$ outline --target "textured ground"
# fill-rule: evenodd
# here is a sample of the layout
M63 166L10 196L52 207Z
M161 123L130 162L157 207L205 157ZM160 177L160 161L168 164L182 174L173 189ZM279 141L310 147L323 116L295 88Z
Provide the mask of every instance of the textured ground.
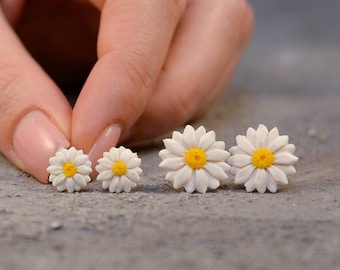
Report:
M337 12L340 6L338 1L252 1L258 18L254 38L228 89L205 117L193 124L216 130L218 140L224 140L228 148L235 144L235 135L244 134L248 126L256 127L260 122L270 127L277 126L282 134L289 134L291 143L295 143L300 161L296 164L297 174L290 176L290 185L281 188L277 194L246 193L242 187L230 184L216 191L205 194L189 194L175 192L164 183L164 172L158 168L159 158L157 152L163 146L157 142L137 151L142 158L144 171L141 189L131 194L111 194L102 191L98 183L92 183L88 192L72 194L57 193L52 186L40 184L15 168L4 158L0 156L0 269L201 269L338 269L340 262L340 158L338 138L340 131L340 19Z

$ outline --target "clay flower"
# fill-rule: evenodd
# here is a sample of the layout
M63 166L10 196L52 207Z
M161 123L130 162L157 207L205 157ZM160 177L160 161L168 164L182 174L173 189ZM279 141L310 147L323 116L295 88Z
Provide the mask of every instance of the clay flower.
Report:
M55 156L49 159L50 166L46 169L50 174L49 178L49 182L52 182L52 185L56 187L58 191L62 192L66 190L70 193L81 190L86 189L87 183L91 181L89 174L92 172L91 163L88 158L88 156L84 154L82 150L77 150L74 146L69 149L63 149L57 152L56 152Z
M238 135L236 138L237 146L234 146L229 150L232 155L227 162L232 166L231 173L235 175L234 184L244 184L248 193L256 190L263 194L267 189L274 194L278 189L277 183L288 184L287 175L291 174L296 172L293 164L297 162L298 158L294 156L295 146L288 143L289 137L285 135L280 136L277 128L273 128L269 133L267 127L261 124L255 131L253 128L248 128L246 136Z
M104 153L102 158L98 160L98 164L96 167L96 171L99 173L96 180L102 182L103 189L109 189L110 192L114 192L119 193L123 191L130 192L132 188L136 187L140 180L140 176L143 170L140 167L141 163L141 159L134 153L129 149L122 146L118 147L120 148L112 147L109 152Z
M184 188L189 193L196 191L204 194L208 189L216 189L220 186L220 182L226 180L228 177L226 173L231 167L225 162L229 156L229 152L225 150L225 143L221 141L215 141L215 131L206 132L205 128L202 126L196 130L191 126L187 124L182 135L180 132L174 131L171 139L163 139L165 148L158 153L163 160L158 166L168 171L165 177L165 179L173 183L173 188L178 189Z

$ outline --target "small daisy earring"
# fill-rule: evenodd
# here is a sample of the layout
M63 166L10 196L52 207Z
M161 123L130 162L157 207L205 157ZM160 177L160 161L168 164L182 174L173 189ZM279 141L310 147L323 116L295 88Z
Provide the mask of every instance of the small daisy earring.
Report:
M61 192L67 190L67 192L72 193L75 191L85 190L87 188L87 184L91 181L89 174L92 172L91 163L87 155L84 154L82 150L77 150L74 146L69 149L63 149L57 152L56 152L55 156L49 159L50 166L46 169L50 174L49 178L49 182L52 182L52 185L57 188L57 190Z
M141 160L136 153L134 153L129 149L121 146L119 148L113 147L109 151L104 153L102 158L98 160L98 164L96 167L96 171L98 172L97 181L101 181L103 189L109 189L110 192L115 193L113 192L119 193L123 191L126 192L130 192L134 188L135 188L140 181L140 176L143 170L140 168Z

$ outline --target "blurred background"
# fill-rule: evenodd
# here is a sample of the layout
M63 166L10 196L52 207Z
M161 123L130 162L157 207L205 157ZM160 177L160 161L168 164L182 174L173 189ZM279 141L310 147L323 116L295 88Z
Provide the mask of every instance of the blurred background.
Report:
M280 94L295 93L340 93L340 1L334 0L301 0L297 1L291 0L250 0L249 3L254 7L256 23L253 39L234 78L231 89L254 94L273 92Z

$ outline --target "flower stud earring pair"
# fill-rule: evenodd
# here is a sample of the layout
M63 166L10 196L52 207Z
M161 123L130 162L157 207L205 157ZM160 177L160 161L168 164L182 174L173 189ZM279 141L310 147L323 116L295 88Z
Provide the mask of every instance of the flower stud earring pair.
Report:
M99 159L96 168L98 175L96 180L102 182L103 189L107 189L111 192L119 193L123 191L130 192L132 188L136 187L140 180L142 169L140 168L141 160L138 156L129 149L122 146L118 148L112 147L110 151L103 154L103 158ZM54 157L50 158L50 166L46 169L50 173L49 180L56 189L61 192L65 190L70 193L87 189L87 185L91 180L90 175L92 172L91 163L87 155L84 154L82 150L77 150L74 146L69 149L63 149L57 152Z
M274 194L278 188L278 184L288 184L287 176L295 172L293 165L297 162L298 158L294 156L295 146L288 143L289 138L286 135L280 136L277 127L269 131L262 123L256 130L252 128L248 128L246 136L238 135L236 138L237 146L230 147L231 156L225 149L224 142L219 141L215 141L215 132L211 131L207 132L202 126L196 130L191 126L187 124L182 135L178 131L173 132L172 138L164 140L165 149L161 150L159 154L163 160L159 166L167 171L165 179L171 182L175 189L179 189L184 188L186 192L191 193L197 191L204 194L208 189L217 189L228 177L226 173L230 170L231 174L235 175L234 184L244 184L247 192L251 192L256 190L260 193L264 193L267 189Z

